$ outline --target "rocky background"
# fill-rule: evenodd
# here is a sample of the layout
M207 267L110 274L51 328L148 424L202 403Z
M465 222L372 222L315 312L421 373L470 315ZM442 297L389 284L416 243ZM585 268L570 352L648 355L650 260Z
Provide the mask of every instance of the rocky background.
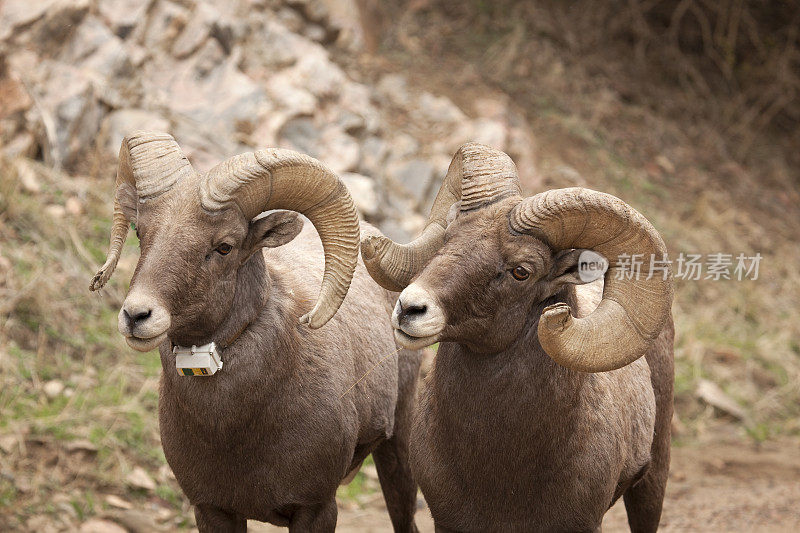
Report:
M419 89L402 73L385 74L374 84L363 83L334 61L329 48L341 55L360 53L363 41L354 1L320 0L210 2L110 0L48 1L9 0L4 3L0 20L0 40L3 46L3 103L0 112L0 151L9 156L40 158L50 168L101 179L99 187L111 183L120 142L125 134L139 128L172 133L196 168L203 171L235 153L275 146L296 149L318 158L344 177L363 216L397 239L409 239L419 228L455 150L466 140L477 140L511 153L528 181L535 180L532 134L519 114L514 113L503 99L484 98L475 102L473 109L462 110L447 97ZM398 127L398 117L405 117L414 127Z
M505 150L515 159L527 193L549 187L586 186L618 195L646 215L663 235L671 253L762 253L759 281L678 280L674 308L677 329L673 464L662 526L664 531L789 531L798 529L800 405L800 270L800 167L784 114L797 110L791 75L774 85L767 75L750 76L773 90L759 103L772 109L767 115L712 90L699 99L663 81L674 69L657 76L626 75L632 55L629 34L615 25L616 49L593 17L598 8L609 22L624 22L641 4L431 0L239 0L228 2L182 0L0 0L0 531L148 532L193 529L193 514L163 458L156 419L160 363L156 355L131 352L116 330L116 316L138 257L136 237L130 235L115 275L99 295L87 292L88 281L106 256L117 153L124 134L142 128L170 131L199 171L237 153L272 146L296 149L319 158L343 176L363 217L404 243L416 235L456 148L471 139ZM360 474L339 492L339 531L391 531L370 459ZM605 531L626 531L624 512L618 504L603 522ZM657 33L649 33L643 64L655 65ZM422 497L418 519L422 531L433 531ZM776 70L792 73L790 46ZM718 109L734 126L709 119ZM775 118L778 133L765 127Z

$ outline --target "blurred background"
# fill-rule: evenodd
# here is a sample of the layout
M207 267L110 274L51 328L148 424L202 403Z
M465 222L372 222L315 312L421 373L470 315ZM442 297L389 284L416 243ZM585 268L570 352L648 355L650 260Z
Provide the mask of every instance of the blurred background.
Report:
M665 238L671 255L700 254L707 269L709 254L762 255L756 279L706 279L678 279L674 313L677 327L673 464L662 523L664 531L796 531L800 523L800 245L800 5L790 1L722 0L531 1L487 0L236 0L5 0L0 2L0 531L138 532L194 528L193 513L163 459L156 420L159 358L131 351L116 330L117 314L138 256L135 235L130 235L115 277L100 294L88 293L88 281L106 256L117 154L124 134L142 128L171 132L200 171L236 153L271 146L292 148L318 157L343 176L363 217L397 240L407 242L420 230L454 150L469 139L509 152L517 164L527 194L564 186L584 186L615 194L646 215ZM391 531L373 465L368 463L352 484L339 490L340 531ZM605 518L606 531L627 530L620 503ZM433 528L422 498L417 520L424 532Z

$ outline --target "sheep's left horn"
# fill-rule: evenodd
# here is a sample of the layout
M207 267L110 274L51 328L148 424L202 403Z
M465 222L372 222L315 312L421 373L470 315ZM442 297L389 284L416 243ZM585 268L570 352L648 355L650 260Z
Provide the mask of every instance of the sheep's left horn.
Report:
M454 156L432 207L427 224L420 236L410 243L404 245L393 242L375 229L365 230L361 243L362 256L370 274L376 282L388 290L401 291L428 262L444 243L447 216L452 205L460 201L459 211L465 212L480 208L510 196L520 196L520 188L515 165L508 155L500 151L478 143L470 142L461 146Z
M233 201L249 220L266 210L285 209L296 211L308 217L317 230L323 245L325 260L325 269L318 299L313 309L300 319L301 323L306 323L312 328L320 328L335 315L346 295L357 263L359 242L359 219L353 202L346 187L336 174L316 159L293 151L281 149L268 149L233 157L213 168L201 185L201 200L204 208L217 211Z
M611 195L581 188L550 190L525 199L511 211L509 220L511 231L534 235L555 250L578 248L592 249L604 255L609 261L601 302L591 314L583 318L574 318L566 304L556 304L545 309L538 325L539 340L546 353L562 366L586 372L599 372L611 370L627 365L646 353L670 316L673 293L672 275L666 262L664 271L649 271L651 260L666 261L666 247L660 235L645 217L621 200ZM638 258L644 268L626 271L633 263L633 258ZM623 253L630 260L622 262Z
M106 261L90 282L90 290L95 291L103 287L111 276L118 262L127 234L130 221L125 216L122 206L125 201L143 201L157 196L169 190L176 182L194 171L171 135L164 133L139 131L125 137L121 144L116 182L114 207L109 250ZM135 211L136 205L128 207Z

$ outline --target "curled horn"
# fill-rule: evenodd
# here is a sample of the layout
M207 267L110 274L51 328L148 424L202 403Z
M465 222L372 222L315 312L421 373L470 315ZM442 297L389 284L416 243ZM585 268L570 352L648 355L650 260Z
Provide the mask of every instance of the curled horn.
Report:
M505 153L477 143L467 143L460 147L454 156L433 205L426 225L421 235L409 244L398 244L383 235L376 229L366 229L362 236L361 251L366 267L375 281L388 290L400 291L408 285L416 274L426 265L443 244L448 212L453 204L460 201L460 211L465 212L476 209L513 195L520 196L520 189L515 164Z
M332 318L345 298L357 263L359 239L359 221L354 204L346 188L337 175L316 159L293 151L281 149L268 149L233 157L210 170L201 185L201 203L208 210L218 210L232 202L238 206L247 219L251 219L267 209L286 209L296 211L308 217L317 230L323 245L325 258L325 269L318 299L312 310L299 319L301 323L306 323L312 328L319 328Z
M549 191L524 199L509 214L511 231L532 235L544 241L555 250L578 248L592 249L608 258L610 266L606 273L602 299L595 311L583 318L573 317L567 304L561 303L546 307L537 326L540 343L549 356L564 367L586 372L599 372L613 370L629 364L646 353L670 316L673 293L672 272L641 272L636 276L624 271L625 265L619 258L624 254L641 257L644 266L650 264L651 256L660 261L666 259L666 247L660 235L645 217L619 199L611 195L581 188L569 188Z
M116 180L114 208L109 250L106 261L90 282L90 291L96 291L103 287L111 276L117 264L127 235L129 222L123 211L123 203L142 201L158 196L173 187L176 182L194 171L175 141L170 134L139 131L125 137L122 142L119 154L119 163ZM134 211L136 206L127 205Z

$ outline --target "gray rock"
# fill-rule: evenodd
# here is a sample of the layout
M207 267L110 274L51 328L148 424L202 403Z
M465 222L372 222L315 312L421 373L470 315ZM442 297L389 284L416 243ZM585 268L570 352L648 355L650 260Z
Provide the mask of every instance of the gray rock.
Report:
M363 120L363 131L349 131L348 133L359 135L366 133L376 135L381 131L383 122L380 112L372 100L373 91L364 84L353 81L345 76L337 92L338 101L336 107L331 106L329 120L338 121L341 115L347 113L358 116L359 120Z
M747 412L732 398L728 395L715 383L705 379L699 379L695 393L697 398L711 406L732 417L744 421L747 417Z
M317 23L326 23L328 18L328 9L324 2L320 0L288 0L287 4L299 11L307 20Z
M170 122L157 113L152 112L141 109L129 108L114 111L105 117L100 131L99 140L105 154L110 157L116 157L119 152L119 148L123 138L130 133L137 130L145 130L169 132L170 128Z
M123 41L111 32L97 16L89 15L70 37L58 57L60 61L73 65L80 65L82 69L92 71L96 85L109 85L115 83L115 78L120 76L129 77L132 73L133 67Z
M412 110L414 115L418 119L433 124L446 126L467 121L466 115L448 98L444 96L436 96L427 92L423 92L417 100L416 107Z
M313 120L308 117L298 117L288 121L279 132L279 142L283 145L287 145L293 149L311 155L315 157L319 155L318 147L320 143L320 139L321 135Z
M296 150L305 153L321 160L335 172L340 173L355 170L358 164L360 155L360 148L357 141L335 124L321 127L310 117L298 117L288 121L279 133L279 144L284 147Z
M47 398L53 399L62 394L64 390L65 386L61 381L57 380L51 380L43 383L43 391Z
M304 88L318 98L337 98L341 88L346 82L346 76L339 66L332 62L325 51L320 48L315 48L310 50L308 54L302 55L294 66L284 72L289 77L292 85Z
M400 133L394 135L389 141L390 150L389 153L389 158L393 161L398 161L417 157L420 151L420 143L416 138L406 133Z
M260 18L252 22L249 34L249 45L244 47L242 69L257 76L273 74L278 70L295 64L300 56L307 53L315 44L293 32L283 24L276 20Z
M239 70L237 53L227 57L216 40L207 40L198 52L186 60L178 63L164 57L160 63L148 65L147 82L165 90L159 96L160 103L173 114L182 116L202 125L203 129L223 138L235 138L238 132L252 130L252 122L258 116L263 106L268 104L267 94L258 84Z
M370 136L362 142L361 159L359 167L359 172L377 179L384 175L386 168L386 160L388 153L388 145L382 138L375 136Z
M268 80L266 87L267 93L277 107L282 108L288 116L313 115L317 108L317 98L303 87L296 86L291 78L283 72Z
M196 122L186 117L172 115L172 135L180 145L183 152L198 171L206 171L225 159L237 153L247 150L243 147L233 141L230 136L219 135L212 130L206 128L204 124Z
M366 121L363 115L346 110L341 110L336 119L336 124L340 127L347 133L351 135L358 136L363 133L366 127Z
M34 157L38 147L38 143L34 134L30 132L24 131L13 136L8 139L0 139L0 152L11 158L18 157Z
M104 111L96 95L96 91L89 73L81 69L57 62L46 60L40 65L39 76L48 82L37 85L46 92L39 96L39 110L45 123L52 122L52 138L48 141L54 143L49 147L51 163L54 167L59 167L63 164L67 169L75 169L78 164L86 161L85 156L93 145L95 136L100 126Z
M152 53L161 50L168 51L188 21L190 16L189 11L183 6L168 0L160 0L154 4L147 18L147 24L139 24L131 34L131 38L136 40Z
M486 118L478 118L473 123L473 131L472 140L500 150L505 150L508 138L508 129L506 124L502 120Z
M118 510L114 514L116 520L130 533L148 533L159 530L152 516L153 513L137 509Z
M412 241L415 235L406 228L403 225L400 218L389 218L379 223L379 228L385 236L399 243L407 243Z
M304 22L302 15L296 10L284 6L277 10L276 15L281 24L285 25L292 32L298 33L303 30Z
M515 162L525 191L535 193L543 191L543 179L537 169L536 146L534 135L524 118L520 114L512 113L509 119L510 124L508 136L507 152Z
M508 114L508 98L503 96L504 97L485 97L476 99L473 103L473 109L478 117L493 119L503 119Z
M355 0L322 0L328 10L328 27L333 27L339 32L336 43L339 47L355 52L363 49L364 43L363 29L361 23L361 17L352 16L357 13L359 8Z
M238 23L224 14L211 4L202 2L196 4L186 25L172 45L172 53L175 57L182 58L187 57L199 49L208 38L215 38L226 54L230 54L234 46L234 41L244 33L245 22Z
M380 79L376 87L378 95L383 100L400 107L405 107L409 105L411 101L411 95L409 91L406 78L400 74L387 74Z
M197 51L204 42L210 37L215 20L219 19L221 15L217 9L208 3L200 2L195 7L187 23L174 42L171 49L173 55L178 58L183 58Z
M34 164L25 159L17 159L15 162L15 168L17 173L17 177L23 190L31 194L38 194L41 190L41 186Z
M33 41L40 50L47 51L51 56L53 51L58 50L67 39L78 26L90 10L90 0L61 0L49 6L42 21L36 24L33 34Z
M58 0L40 0L36 1L24 0L4 0L0 5L0 42L9 39L15 31L29 25L43 17L50 8Z
M127 530L123 527L111 521L97 518L92 518L82 524L79 529L79 533L127 533Z
M319 152L319 158L323 161L333 170L338 173L353 171L357 168L360 157L360 145L354 138L346 133L336 125L330 125L323 130L320 140L321 144Z
M307 24L303 30L303 35L313 41L322 43L326 41L328 34L327 30L321 26L317 24L311 23L312 24Z
M144 19L152 0L100 0L97 4L97 8L100 15L117 36L124 39L128 36L139 22Z
M435 174L435 168L429 161L421 159L412 159L412 160L391 165L388 170L388 174L391 180L396 184L407 194L414 198L419 202L424 201L427 196Z
M358 210L366 219L371 219L378 215L380 206L380 199L375 182L371 179L365 176L354 173L345 173L341 175L341 179L348 188Z

